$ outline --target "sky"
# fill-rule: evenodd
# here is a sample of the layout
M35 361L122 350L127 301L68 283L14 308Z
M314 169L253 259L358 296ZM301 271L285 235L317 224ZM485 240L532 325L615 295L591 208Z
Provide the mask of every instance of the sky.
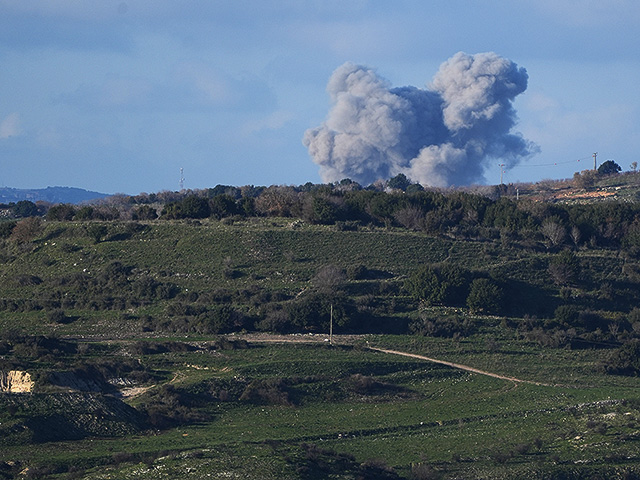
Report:
M180 168L184 169L184 188L199 189L218 185L297 185L323 182L321 172L303 141L306 131L326 125L334 102L326 89L332 75L348 62L368 70L392 88L409 86L429 90L443 64L460 52L470 55L492 52L527 71L526 89L511 101L517 117L510 131L536 146L532 153L503 169L500 158L484 158L477 183L498 184L502 172L504 183L569 178L577 171L593 167L593 152L598 152L597 163L612 159L626 171L640 155L640 2L634 0L67 0L0 0L0 186L19 188L69 186L107 193L132 194L180 189Z

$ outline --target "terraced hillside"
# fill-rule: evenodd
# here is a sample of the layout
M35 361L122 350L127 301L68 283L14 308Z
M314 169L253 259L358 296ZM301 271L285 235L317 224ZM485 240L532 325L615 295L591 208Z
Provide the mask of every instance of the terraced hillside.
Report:
M639 457L640 396L637 381L640 326L640 262L632 243L606 244L586 240L555 245L539 224L530 236L485 228L486 236L430 232L394 224L323 225L289 217L236 217L231 220L39 221L27 236L5 235L0 245L0 372L22 372L34 381L31 393L0 393L0 478L186 478L396 478L637 478ZM447 363L382 352L390 349ZM617 237L631 239L627 230Z

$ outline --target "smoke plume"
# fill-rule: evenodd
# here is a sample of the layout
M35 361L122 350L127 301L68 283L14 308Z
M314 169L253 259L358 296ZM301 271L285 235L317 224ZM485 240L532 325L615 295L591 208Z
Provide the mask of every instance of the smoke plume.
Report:
M319 164L322 181L332 182L348 178L365 185L403 173L412 180L426 186L462 185L482 181L485 168L492 160L497 160L508 168L537 151L537 147L517 133L510 133L518 118L511 101L526 89L528 77L525 69L492 52L470 55L459 52L442 65L427 89L412 87L391 88L389 83L367 67L346 63L337 69L330 78L327 89L333 104L327 118L321 126L306 131L303 141L315 163Z

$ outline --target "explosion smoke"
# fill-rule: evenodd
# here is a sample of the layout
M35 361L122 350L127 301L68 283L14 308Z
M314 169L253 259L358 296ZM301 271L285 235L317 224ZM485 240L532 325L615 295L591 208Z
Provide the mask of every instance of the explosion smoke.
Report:
M347 63L337 69L330 78L327 89L333 103L327 119L320 127L306 130L303 141L313 159L320 167L320 175L326 183L348 178L365 185L403 173L412 180L426 186L441 186L469 184L483 180L483 173L490 159L498 159L508 168L538 151L537 147L517 133L510 133L517 119L512 100L526 89L528 77L525 69L492 52L470 55L460 52L442 64L428 89L410 87L391 88L388 82L368 67Z

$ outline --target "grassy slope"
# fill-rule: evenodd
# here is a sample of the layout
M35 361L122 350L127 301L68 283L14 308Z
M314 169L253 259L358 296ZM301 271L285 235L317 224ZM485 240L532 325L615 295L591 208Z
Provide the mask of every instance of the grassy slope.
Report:
M518 354L510 350L520 347L539 359L540 371L571 382L569 386L542 387L502 381L427 363L358 349L308 345L268 345L211 356L190 353L155 356L144 361L180 371L177 387L191 390L211 379L327 376L337 380L359 372L409 389L411 395L351 395L335 401L323 401L321 389L313 398L313 382L298 384L298 389L312 388L297 406L256 406L233 402L213 402L205 408L213 415L210 422L171 429L156 435L41 444L27 448L6 447L3 458L44 464L72 462L86 466L111 463L119 452L138 453L141 457L166 450L172 454L148 463L159 469L173 465L192 466L200 475L229 470L243 478L299 478L288 459L300 455L301 443L314 443L325 449L351 453L359 463L376 457L406 473L409 465L423 460L451 476L477 474L485 478L502 478L576 465L603 466L611 457L624 467L638 462L640 414L636 379L607 378L579 366L598 359L594 351L580 359L572 359L563 351L541 352L513 340L508 348L495 354L505 373L524 376L532 373L508 366ZM425 339L417 344L410 338L369 337L370 343L431 354L436 348L442 357L471 362L483 353L482 340L471 338L447 354L446 347ZM87 478L128 478L142 467L135 462L98 469ZM196 461L183 457L189 453L200 458Z
M317 470L321 460L328 469L338 461L328 453L305 454L304 442L355 456L354 466L377 457L407 476L411 465L425 461L451 478L503 478L539 474L555 469L586 472L612 458L622 470L638 463L640 400L636 379L603 375L595 368L608 352L593 350L574 351L540 348L498 328L499 319L477 318L482 327L475 335L460 340L391 336L366 338L372 345L420 353L524 379L560 384L555 387L519 385L410 359L388 356L363 349L270 345L210 355L199 352L141 356L141 361L187 392L207 388L212 379L236 382L240 379L330 377L295 385L301 399L297 406L257 406L239 402L212 402L201 408L212 416L210 421L175 428L152 435L3 447L1 461L21 461L25 465L76 465L86 469L86 478L133 478L142 474L181 478L187 467L200 477L227 471L242 478L316 478L298 469L301 464ZM197 225L182 223L152 223L147 230L126 236L125 225L111 224L108 240L96 244L85 235L82 224L49 224L32 251L6 250L11 257L0 268L2 298L38 298L56 278L81 271L98 272L113 259L136 268L132 275L148 272L154 277L197 291L258 285L295 294L304 289L320 266L332 262L344 267L359 264L388 273L397 284L419 263L455 260L468 267L507 272L515 280L527 280L544 289L548 279L532 275L531 262L544 261L548 254L526 252L496 244L437 239L405 231L334 232L330 227L292 226L289 220L270 220L228 225L214 222ZM4 312L0 312L0 328L22 327L31 332L66 335L100 334L103 338L144 336L116 312L70 311L80 319L65 325L47 325L44 312ZM330 379L346 379L357 373L406 388L408 395L347 395L330 402L325 393L335 386ZM621 261L614 252L580 252L580 257L596 266L594 281L621 279ZM14 278L25 274L39 276L41 285L20 286ZM241 274L231 280L222 273L229 264ZM115 460L120 452L138 455L120 464ZM150 305L139 311L163 312L163 305ZM116 349L114 355L126 353L126 342ZM354 478L355 474L344 473L343 478ZM130 401L135 406L143 397Z

